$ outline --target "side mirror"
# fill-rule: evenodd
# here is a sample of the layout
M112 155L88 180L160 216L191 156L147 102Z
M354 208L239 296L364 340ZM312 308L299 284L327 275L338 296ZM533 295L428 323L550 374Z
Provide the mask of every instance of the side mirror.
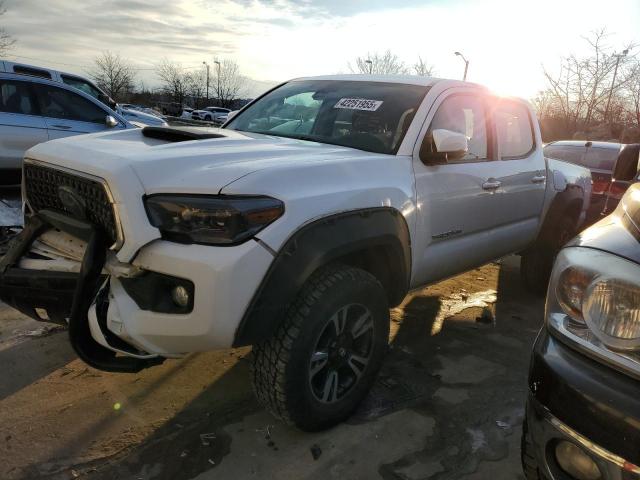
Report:
M468 139L464 134L446 129L435 129L424 139L420 154L422 161L427 164L440 164L459 159L465 156L468 151Z
M119 125L119 122L111 115L107 115L105 118L105 125L109 128L113 128Z
M229 121L237 115L239 111L237 110L233 111L232 111L227 114L227 122Z
M640 167L640 144L631 144L625 146L620 153L615 166L612 177L617 181L630 182L635 180L638 175Z

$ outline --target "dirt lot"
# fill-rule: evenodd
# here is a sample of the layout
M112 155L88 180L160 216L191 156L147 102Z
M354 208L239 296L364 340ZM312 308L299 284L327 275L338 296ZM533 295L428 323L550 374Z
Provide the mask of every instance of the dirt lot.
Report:
M524 292L519 282L518 259L511 257L417 292L407 298L402 307L392 310L392 337L389 353L376 387L348 423L318 434L303 434L272 419L253 399L249 377L250 349L198 354L136 374L106 374L89 368L75 358L63 331L49 331L0 304L0 479L226 479L442 479L523 479L519 462L519 445L530 347L542 322L543 301ZM475 306L443 320L460 302L489 301L495 319Z

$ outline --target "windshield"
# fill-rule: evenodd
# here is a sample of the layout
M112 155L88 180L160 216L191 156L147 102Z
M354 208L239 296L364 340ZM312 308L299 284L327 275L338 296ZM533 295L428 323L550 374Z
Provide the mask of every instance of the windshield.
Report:
M419 106L429 87L394 83L347 81L308 80L290 82L269 93L244 110L225 127L235 130L301 139L345 146L378 153L395 154Z

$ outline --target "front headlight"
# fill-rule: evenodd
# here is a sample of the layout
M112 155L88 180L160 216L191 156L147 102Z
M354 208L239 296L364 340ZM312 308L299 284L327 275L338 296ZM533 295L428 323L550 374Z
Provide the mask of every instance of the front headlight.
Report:
M236 244L246 240L251 237L281 216L284 212L284 204L280 201L266 196L232 196L180 195L161 194L145 197L145 207L151 224L160 230L164 238L181 243L195 243L215 245Z
M577 247L563 249L558 256L550 281L546 309L546 316L549 327L570 343L591 353L601 359L630 371L636 375L640 375L640 265L615 255L594 249Z

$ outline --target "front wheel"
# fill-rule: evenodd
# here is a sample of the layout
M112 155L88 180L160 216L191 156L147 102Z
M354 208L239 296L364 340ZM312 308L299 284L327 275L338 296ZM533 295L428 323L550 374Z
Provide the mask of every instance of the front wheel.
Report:
M254 389L258 399L274 416L305 431L315 431L328 428L346 419L355 409L370 389L381 366L387 347L389 331L389 313L385 290L374 276L360 269L339 265L324 268L313 274L300 291L274 335L269 339L254 346L253 377Z

